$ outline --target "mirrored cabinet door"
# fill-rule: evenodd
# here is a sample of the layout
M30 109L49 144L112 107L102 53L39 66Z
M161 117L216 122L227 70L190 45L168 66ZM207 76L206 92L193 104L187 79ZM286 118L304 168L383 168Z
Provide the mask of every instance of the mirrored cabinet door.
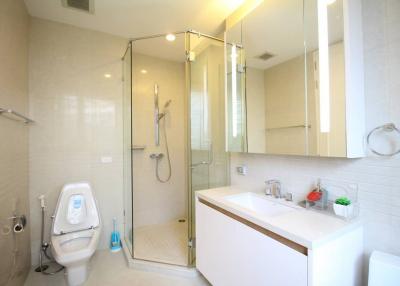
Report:
M343 0L337 0L323 1L317 0L304 0L304 20L305 42L307 55L306 56L308 65L306 77L308 82L307 97L309 103L307 112L310 123L310 125L314 127L309 137L309 154L316 156L346 157L347 153L346 148L346 111L345 78L344 37L343 8Z
M307 135L309 131L306 114L305 73L305 52L303 30L303 0L281 0L279 1L265 1L233 27L227 31L227 42L240 43L243 47L245 58L245 88L247 129L247 152L254 153L307 155Z
M334 157L362 157L364 153L363 142L364 128L364 111L361 12L360 0L272 0L262 2L253 10L226 31L228 86L232 79L228 72L232 67L232 54L229 48L233 45L241 46L241 59L234 62L237 72L242 71L236 78L244 89L244 101L240 103L245 116L228 116L228 130L233 128L232 119L240 127L240 120L246 126L243 130L242 150L228 140L227 150L237 152ZM232 103L237 101L227 100L227 110L233 110ZM227 87L227 98L232 99L233 92Z

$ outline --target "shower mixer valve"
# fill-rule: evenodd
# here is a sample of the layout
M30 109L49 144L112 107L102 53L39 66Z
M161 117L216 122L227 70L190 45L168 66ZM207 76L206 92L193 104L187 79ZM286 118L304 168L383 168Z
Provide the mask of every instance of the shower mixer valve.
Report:
M163 158L164 154L162 153L152 153L151 155L150 153L150 158L152 159L156 159L158 160L162 158Z

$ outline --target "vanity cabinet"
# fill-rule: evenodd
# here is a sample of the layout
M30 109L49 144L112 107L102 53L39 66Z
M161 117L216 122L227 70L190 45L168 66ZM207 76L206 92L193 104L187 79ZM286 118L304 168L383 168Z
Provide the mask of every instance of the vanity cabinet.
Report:
M233 218L198 201L196 205L196 246L197 252L196 265L198 269L208 280L214 286L270 285L289 286L307 286L307 255L291 248L273 239L249 226L239 222Z
M254 221L254 213L248 213L242 216L233 205L227 208L220 204L224 199L216 199L216 203L203 198L205 193L215 198L219 198L218 189L202 191L202 197L196 196L196 267L213 286L339 286L362 286L363 230L361 224L345 223L335 218L310 211L303 210L289 219L281 220L284 233L279 234L267 228L261 226L260 221L271 219L263 216L256 218L259 222ZM307 235L294 239L288 239L301 233ZM277 232L279 226L273 226Z

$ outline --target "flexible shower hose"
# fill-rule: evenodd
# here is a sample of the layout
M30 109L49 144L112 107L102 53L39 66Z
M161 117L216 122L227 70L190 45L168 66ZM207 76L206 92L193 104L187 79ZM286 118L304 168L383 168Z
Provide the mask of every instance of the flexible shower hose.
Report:
M164 183L168 182L170 179L172 174L170 157L168 143L166 128L166 123L165 119L166 117L164 115L163 120L163 134L165 139L166 153L167 158L168 162L168 175L166 179L161 179L160 175L159 174L159 163L161 159L162 158L157 158L156 163L156 177L159 182Z

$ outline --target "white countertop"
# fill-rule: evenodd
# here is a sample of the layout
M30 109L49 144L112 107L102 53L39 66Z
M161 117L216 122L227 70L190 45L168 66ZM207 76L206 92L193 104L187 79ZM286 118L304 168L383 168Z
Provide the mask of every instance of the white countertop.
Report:
M248 192L248 190L244 190L234 186L228 186L219 188L197 191L196 196L228 211L251 222L310 249L317 247L354 229L361 226L361 220L346 221L336 217L313 210L310 210L299 207L294 211L271 217L271 216L262 215L251 210L230 202L223 198L226 196ZM277 199L271 198L269 199L293 207L297 206L292 202L287 202L283 199ZM267 197L262 193L255 193L254 193Z

